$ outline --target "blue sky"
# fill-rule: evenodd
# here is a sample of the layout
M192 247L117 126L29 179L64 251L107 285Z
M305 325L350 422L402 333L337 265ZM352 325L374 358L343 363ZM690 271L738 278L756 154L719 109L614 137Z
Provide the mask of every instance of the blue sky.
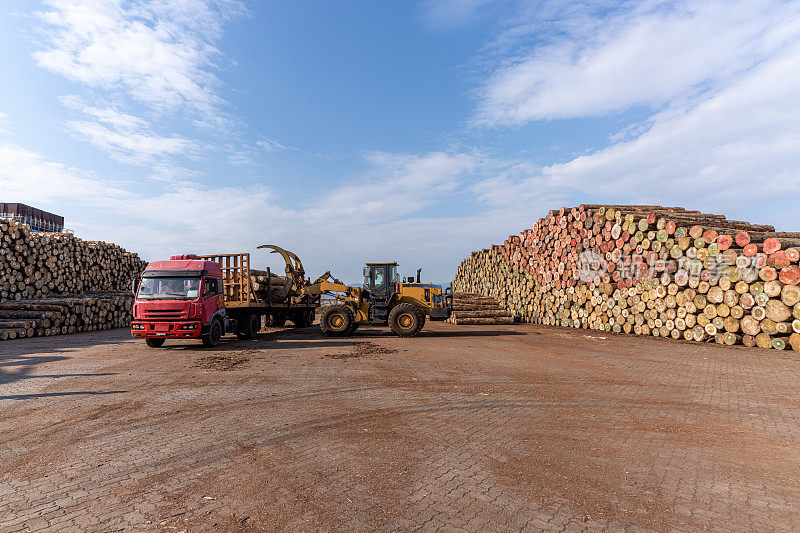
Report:
M70 228L83 238L114 241L151 261L178 252L253 251L258 244L275 243L298 252L311 276L330 269L339 277L356 281L363 261L396 259L409 274L422 265L426 279L448 282L462 257L528 227L551 208L588 202L682 205L797 231L800 223L800 2L691 1L583 2L547 1L425 0L418 2L244 2L236 0L54 0L42 2L5 0L0 13L0 201L20 201L64 215ZM276 267L280 262L259 252L254 263Z

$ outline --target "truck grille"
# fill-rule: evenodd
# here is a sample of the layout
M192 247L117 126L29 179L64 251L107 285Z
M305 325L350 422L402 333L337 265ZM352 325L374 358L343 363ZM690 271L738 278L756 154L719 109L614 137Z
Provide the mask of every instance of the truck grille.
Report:
M160 310L156 311L146 311L144 314L144 318L149 319L180 319L184 313L182 310Z

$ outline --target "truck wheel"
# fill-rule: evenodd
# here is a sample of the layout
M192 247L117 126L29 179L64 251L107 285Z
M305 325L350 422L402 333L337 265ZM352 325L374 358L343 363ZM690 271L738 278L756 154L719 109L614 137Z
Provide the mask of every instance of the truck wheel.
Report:
M330 336L344 336L350 333L354 319L353 314L349 307L342 305L332 305L325 308L321 315L320 326L323 332Z
M158 348L163 346L165 342L165 339L161 338L146 338L146 345L151 348Z
M262 320L261 315L257 314L252 314L249 319L250 325L250 333L253 338L257 337L258 333L262 330Z
M204 346L209 347L214 347L218 346L222 335L222 326L220 320L214 320L210 327L209 333L203 336L202 340Z
M315 314L313 310L303 310L297 312L294 316L293 321L296 327L301 328L307 328L311 326L314 322Z
M281 313L275 313L268 316L267 325L270 327L283 327L286 322L286 316Z
M261 328L261 317L257 314L251 314L242 318L237 335L241 339L251 339L256 337Z
M421 312L414 304L402 303L395 306L389 314L389 325L392 331L397 335L401 337L413 337L420 331L424 319L420 316Z

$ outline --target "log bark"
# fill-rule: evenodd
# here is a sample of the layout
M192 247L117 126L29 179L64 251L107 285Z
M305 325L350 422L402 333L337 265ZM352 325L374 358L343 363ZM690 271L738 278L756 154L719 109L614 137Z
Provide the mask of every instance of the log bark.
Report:
M133 280L138 279L146 264L136 255L113 244L79 239L68 233L37 233L14 221L0 220L0 322L2 329L0 340L99 330L129 326L133 297L130 291ZM28 327L10 327L13 323L28 324Z
M513 324L514 322L513 318L509 317L497 317L493 318L457 318L454 324L461 325L490 325L509 324Z
M495 299L519 321L566 327L734 344L773 346L773 341L794 330L793 320L800 320L800 283L789 269L798 268L799 251L787 247L799 233L775 232L773 227L675 207L584 204L550 211L530 228L508 238L504 243L474 252L460 264L452 285L455 294L464 296L464 301L454 300L460 311L491 310L478 295Z
M505 317L513 317L513 315L510 311L506 310L471 310L469 311L458 311L456 316L460 319L463 318L482 318Z

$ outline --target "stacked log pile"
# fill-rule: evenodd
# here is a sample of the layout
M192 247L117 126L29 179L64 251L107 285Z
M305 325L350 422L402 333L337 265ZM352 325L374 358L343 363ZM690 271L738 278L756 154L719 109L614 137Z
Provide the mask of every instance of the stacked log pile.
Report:
M0 301L43 298L53 295L70 295L93 292L129 290L133 280L139 277L146 263L137 256L114 244L81 240L68 233L43 233L30 231L25 225L12 220L0 219Z
M513 313L501 306L499 301L495 298L474 293L454 293L453 298L453 312L447 322L459 325L487 325L510 324L514 322Z
M127 326L130 322L133 299L130 289L133 280L138 278L146 265L136 254L130 253L115 244L81 240L68 233L47 233L30 231L27 226L12 220L0 219L0 340L91 331Z
M496 298L520 320L533 323L627 333L770 348L800 350L800 233L775 232L774 228L676 207L584 205L552 211L526 230L489 249L473 253L460 264L453 285L454 291L472 292Z
M126 327L130 324L133 299L131 292L107 292L66 297L31 300L13 300L0 302L0 340L12 340L18 338L59 335Z

